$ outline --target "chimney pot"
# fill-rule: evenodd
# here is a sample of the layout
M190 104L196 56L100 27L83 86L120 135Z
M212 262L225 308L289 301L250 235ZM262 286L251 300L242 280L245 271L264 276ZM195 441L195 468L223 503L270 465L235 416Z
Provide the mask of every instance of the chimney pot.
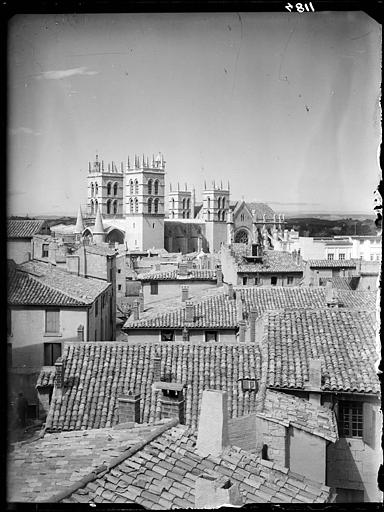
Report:
M237 483L233 483L226 477L215 477L204 474L196 478L195 487L195 508L200 509L206 508L213 509L227 505L238 506L243 506L243 501L239 490L239 486Z
M61 357L60 357L56 360L55 365L55 384L57 389L62 390L64 387L64 365Z
M185 285L184 284L181 288L181 298L182 302L186 302L188 300L189 296L189 287Z
M229 445L228 430L228 416L227 395L227 391L211 390L203 391L199 421L198 433L196 449L198 454L205 457L210 454L214 456L219 456L225 447Z
M178 272L179 276L187 276L188 274L188 268L187 263L183 262L180 262L179 265Z
M245 342L246 325L246 321L244 320L242 320L238 322L239 328L239 342Z
M222 286L223 282L223 273L221 267L219 267L218 269L217 267L216 274L217 286Z
M136 423L140 423L140 394L135 393L130 391L128 395L123 395L118 398L118 423L129 423L133 422Z

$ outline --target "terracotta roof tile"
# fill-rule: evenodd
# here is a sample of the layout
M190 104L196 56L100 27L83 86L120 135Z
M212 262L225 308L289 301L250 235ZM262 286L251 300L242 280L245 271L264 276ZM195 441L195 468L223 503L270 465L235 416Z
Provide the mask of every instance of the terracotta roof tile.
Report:
M26 220L12 219L7 220L7 238L32 238L35 234L39 233L45 224L45 220L25 219Z
M180 275L177 269L172 270L164 271L149 272L141 274L138 274L137 279L144 281L158 281L181 280L201 280L216 281L216 271L208 269L194 269L188 270L188 275Z
M263 250L262 261L261 263L246 262L245 256L251 256L249 247L244 244L234 244L231 247L231 252L235 258L237 271L240 272L258 272L263 273L286 272L303 272L304 266L301 262L298 264L290 253L281 251L267 250Z
M308 260L308 265L312 268L356 268L357 264L357 261L352 259L348 260L325 260L318 259L314 260Z

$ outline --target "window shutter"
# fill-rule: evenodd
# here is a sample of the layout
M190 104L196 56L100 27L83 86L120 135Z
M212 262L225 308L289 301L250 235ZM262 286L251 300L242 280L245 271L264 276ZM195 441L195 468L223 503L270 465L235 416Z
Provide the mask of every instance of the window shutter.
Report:
M56 343L52 344L52 366L56 361L61 355L61 344L59 343Z
M375 447L375 431L376 417L376 413L372 404L370 403L363 403L363 439L364 443L368 445L374 449Z

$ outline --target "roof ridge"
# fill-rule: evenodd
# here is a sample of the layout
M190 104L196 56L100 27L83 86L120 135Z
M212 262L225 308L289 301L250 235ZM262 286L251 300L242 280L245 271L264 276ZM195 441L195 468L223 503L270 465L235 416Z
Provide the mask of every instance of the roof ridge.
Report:
M98 478L101 473L105 473L112 469L123 461L143 448L148 444L165 432L175 426L180 422L176 418L171 420L164 425L162 425L143 439L119 455L114 458L108 463L99 466L79 480L64 490L42 501L42 503L46 503L59 502L66 498L79 489Z

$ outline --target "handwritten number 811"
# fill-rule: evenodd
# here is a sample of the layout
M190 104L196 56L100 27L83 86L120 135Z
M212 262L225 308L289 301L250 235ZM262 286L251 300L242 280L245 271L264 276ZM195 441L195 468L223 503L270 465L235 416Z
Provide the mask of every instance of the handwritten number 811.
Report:
M308 12L310 11L314 12L315 10L312 4L312 2L307 3L304 4L300 3L296 3L294 7L293 5L289 3L284 7L290 12L292 12L292 9L295 8L297 12L302 13L306 11Z

